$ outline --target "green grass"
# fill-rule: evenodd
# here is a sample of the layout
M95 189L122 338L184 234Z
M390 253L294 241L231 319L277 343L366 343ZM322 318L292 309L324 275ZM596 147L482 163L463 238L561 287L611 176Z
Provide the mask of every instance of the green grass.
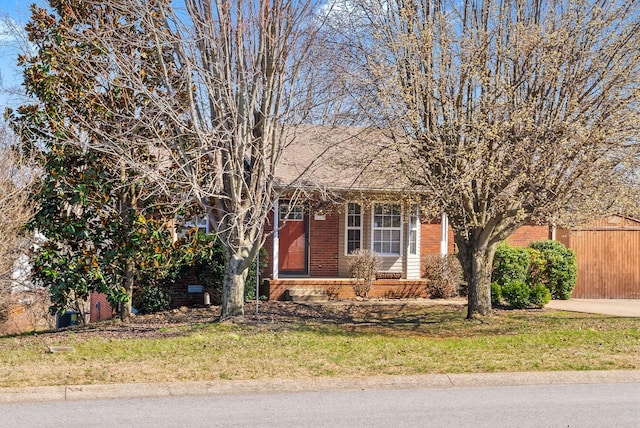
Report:
M86 333L82 330L0 338L0 387L72 384L155 382L232 379L299 378L326 376L408 375L412 374L513 371L640 369L640 332L638 319L547 311L499 311L482 322L465 320L461 309L431 307L386 313L383 309L372 313L354 314L352 321L344 324L299 321L284 323L202 324L158 329L157 337L137 338L108 338ZM73 346L76 352L53 354L45 352L50 345Z

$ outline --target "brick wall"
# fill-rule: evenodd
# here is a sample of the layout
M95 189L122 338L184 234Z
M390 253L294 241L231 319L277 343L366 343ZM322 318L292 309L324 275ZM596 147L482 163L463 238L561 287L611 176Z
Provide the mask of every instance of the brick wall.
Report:
M202 285L198 279L196 270L188 270L184 277L176 281L171 288L171 308L177 308L183 306L200 306L204 304L204 293L188 293L188 285Z
M293 288L323 289L330 299L351 299L356 297L350 279L306 279L282 279L266 281L265 290L268 290L269 300L286 300L287 296L287 290ZM409 298L425 298L429 297L427 292L426 281L422 279L418 280L385 280L382 279L374 281L368 297L375 298L388 298L392 299Z
M338 213L326 214L325 220L316 220L312 212L309 216L309 264L310 276L321 277L333 277L338 275L338 256L339 228L340 216ZM262 278L270 278L273 271L273 260L271 256L273 252L273 215L270 214L264 229L264 233L268 234L264 247L268 254L267 266L262 271Z
M535 225L525 225L516 230L513 234L506 239L506 241L510 246L524 247L528 246L531 242L549 239L550 237L550 231L549 226Z
M336 277L338 274L338 260L339 230L340 214L325 214L325 220L316 220L313 214L310 215L309 252L309 265L311 277Z
M109 303L105 294L93 292L90 296L90 322L96 322L113 318L113 309Z
M434 254L440 254L441 230L441 225L439 222L435 223L422 223L420 232L421 236L421 242L420 249L421 255ZM454 253L454 241L452 228L448 227L448 253Z

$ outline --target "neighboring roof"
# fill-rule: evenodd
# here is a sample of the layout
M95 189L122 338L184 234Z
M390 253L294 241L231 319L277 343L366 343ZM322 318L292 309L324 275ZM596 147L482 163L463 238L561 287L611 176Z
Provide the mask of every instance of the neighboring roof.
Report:
M415 190L404 176L399 167L399 157L390 139L380 131L361 127L301 125L291 129L291 143L285 148L276 171L276 180L279 186L339 191L406 191Z
M636 228L640 226L640 220L635 219L625 216L616 214L612 214L592 221L586 224L572 228L576 230L592 228Z

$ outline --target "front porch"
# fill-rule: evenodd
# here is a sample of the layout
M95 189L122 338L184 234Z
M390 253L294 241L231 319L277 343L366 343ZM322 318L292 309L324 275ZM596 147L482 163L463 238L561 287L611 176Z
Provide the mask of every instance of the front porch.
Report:
M350 278L281 278L264 280L260 294L268 296L268 300L289 300L289 290L315 290L322 291L328 300L345 299L351 299L356 297L352 287L352 282ZM369 293L370 298L400 299L405 298L429 298L425 279L377 279L373 284Z

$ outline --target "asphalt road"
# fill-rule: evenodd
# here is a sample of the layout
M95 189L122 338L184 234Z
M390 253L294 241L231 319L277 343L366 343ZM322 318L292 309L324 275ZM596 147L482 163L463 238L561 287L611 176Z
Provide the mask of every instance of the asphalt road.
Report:
M535 385L519 386L391 389L293 392L284 393L226 394L220 395L19 403L0 404L0 422L1 426L44 427L102 427L125 426L154 427L424 427L640 427L640 383Z

